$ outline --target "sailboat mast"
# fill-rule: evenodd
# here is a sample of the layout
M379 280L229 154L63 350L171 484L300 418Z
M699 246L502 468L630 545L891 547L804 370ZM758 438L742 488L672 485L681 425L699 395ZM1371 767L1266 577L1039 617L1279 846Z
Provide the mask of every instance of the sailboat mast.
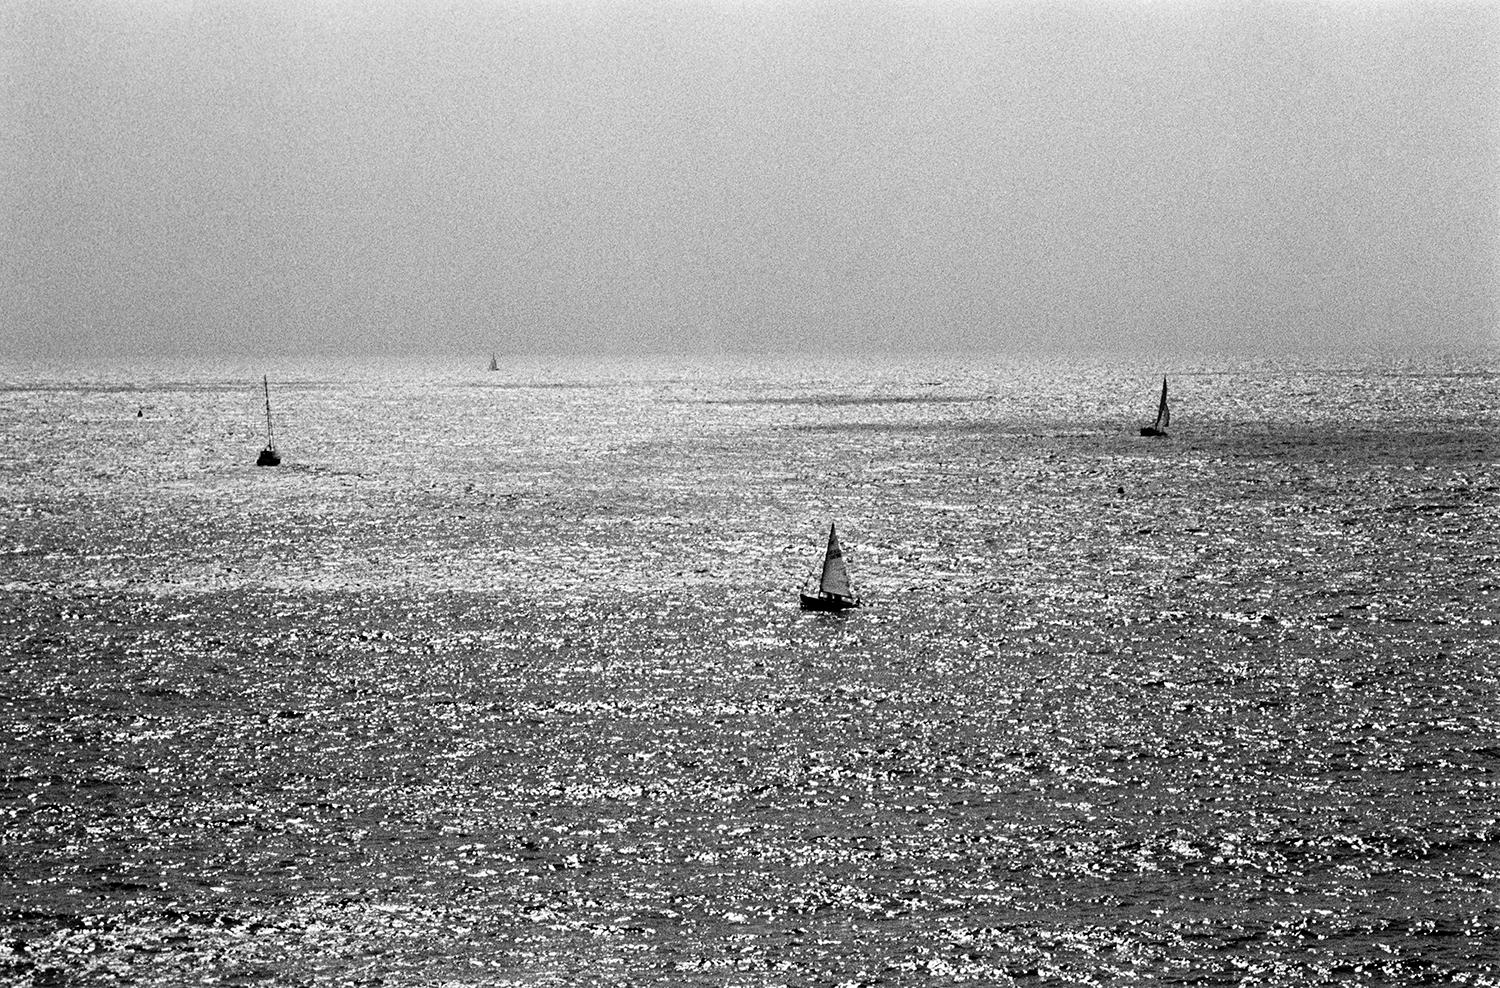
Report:
M267 428L267 447L271 449L273 445L272 438L272 421L269 400L268 378L263 375L263 386L265 398L265 408Z

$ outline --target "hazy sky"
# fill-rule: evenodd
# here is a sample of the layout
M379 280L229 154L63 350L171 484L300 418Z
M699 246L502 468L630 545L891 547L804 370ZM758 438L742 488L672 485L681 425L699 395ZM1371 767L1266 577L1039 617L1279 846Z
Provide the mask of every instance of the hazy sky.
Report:
M1032 351L1057 347L1163 350L1500 340L1500 4L1452 3L593 2L38 1L0 5L0 357L102 354L616 350L776 351L833 347Z

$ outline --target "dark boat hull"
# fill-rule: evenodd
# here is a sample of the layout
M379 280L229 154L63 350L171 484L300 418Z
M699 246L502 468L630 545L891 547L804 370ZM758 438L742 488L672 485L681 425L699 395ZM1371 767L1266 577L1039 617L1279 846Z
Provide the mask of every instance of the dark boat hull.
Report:
M1166 437L1167 433L1163 430L1150 426L1140 428L1140 435L1143 437Z
M256 466L277 466L281 463L279 455L274 449L266 448L261 451L258 456L256 462Z
M813 595L800 593L801 610L812 611L840 611L860 607L858 599L825 594Z

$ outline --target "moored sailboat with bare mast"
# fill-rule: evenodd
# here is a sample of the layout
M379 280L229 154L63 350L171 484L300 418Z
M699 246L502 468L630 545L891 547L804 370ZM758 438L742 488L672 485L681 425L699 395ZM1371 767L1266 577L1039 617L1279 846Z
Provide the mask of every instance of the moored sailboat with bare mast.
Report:
M265 399L266 433L266 446L260 452L256 461L256 466L277 466L281 463L279 453L275 450L269 395L268 378L263 375L263 387Z

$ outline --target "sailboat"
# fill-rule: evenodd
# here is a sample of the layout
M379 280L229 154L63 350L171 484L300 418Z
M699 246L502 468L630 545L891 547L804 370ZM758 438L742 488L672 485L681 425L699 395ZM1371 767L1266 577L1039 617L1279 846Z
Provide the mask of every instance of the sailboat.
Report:
M489 371L493 372L500 370L496 356L492 353L488 368Z
M1169 424L1170 416L1167 395L1167 381L1164 375L1156 419L1152 426L1140 427L1140 435L1144 437L1167 437L1166 429Z
M820 571L816 571L817 579L816 593L800 592L801 610L839 611L860 606L860 601L853 593L835 525L831 523L827 544Z
M269 399L268 379L263 375L263 386L265 397L265 407L267 440L265 448L259 454L256 461L256 466L278 466L281 462L280 457L274 446L271 413Z

